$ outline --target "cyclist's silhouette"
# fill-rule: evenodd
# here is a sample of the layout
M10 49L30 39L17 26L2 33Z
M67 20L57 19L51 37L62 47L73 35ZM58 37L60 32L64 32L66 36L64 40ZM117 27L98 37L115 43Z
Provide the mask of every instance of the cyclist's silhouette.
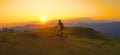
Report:
M58 32L61 33L62 33L62 32L64 28L64 24L60 21L62 20L58 20L58 24L56 25L57 29Z
M51 34L56 38L60 38L61 40L65 40L67 37L65 33L63 32L64 26L64 24L60 21L62 20L58 20L58 21L57 25L54 27L55 28L51 30Z

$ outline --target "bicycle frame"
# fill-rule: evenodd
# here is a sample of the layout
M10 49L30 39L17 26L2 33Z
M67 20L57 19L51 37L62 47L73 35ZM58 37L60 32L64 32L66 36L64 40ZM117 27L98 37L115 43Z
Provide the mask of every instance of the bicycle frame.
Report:
M66 39L67 38L66 34L61 31L60 33L57 29L58 28L52 28L51 31L51 33L54 38L58 38L62 40Z

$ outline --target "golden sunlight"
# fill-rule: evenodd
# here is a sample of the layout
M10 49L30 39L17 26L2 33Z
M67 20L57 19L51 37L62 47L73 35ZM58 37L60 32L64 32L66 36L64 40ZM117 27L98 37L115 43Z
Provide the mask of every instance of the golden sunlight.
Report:
M41 22L46 22L47 20L48 19L44 16L41 16L40 19Z

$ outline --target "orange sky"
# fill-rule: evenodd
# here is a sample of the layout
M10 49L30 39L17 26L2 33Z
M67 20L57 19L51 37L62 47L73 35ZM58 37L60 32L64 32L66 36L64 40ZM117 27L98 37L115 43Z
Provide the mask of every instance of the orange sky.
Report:
M25 22L34 21L38 21L41 16L45 16L49 19L51 20L52 18L52 20L62 18L73 18L86 17L90 17L96 20L100 20L102 19L107 20L105 19L110 20L120 20L119 17L120 19L120 0L108 0L110 1L106 0L0 0L0 23L8 23Z

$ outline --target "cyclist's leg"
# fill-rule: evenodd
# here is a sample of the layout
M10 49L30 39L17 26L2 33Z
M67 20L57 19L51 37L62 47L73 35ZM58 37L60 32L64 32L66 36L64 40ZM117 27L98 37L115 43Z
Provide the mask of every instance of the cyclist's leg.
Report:
M59 34L62 35L63 34L62 29L59 29Z
M68 37L67 36L63 31L63 29L61 29L61 39L64 40Z

